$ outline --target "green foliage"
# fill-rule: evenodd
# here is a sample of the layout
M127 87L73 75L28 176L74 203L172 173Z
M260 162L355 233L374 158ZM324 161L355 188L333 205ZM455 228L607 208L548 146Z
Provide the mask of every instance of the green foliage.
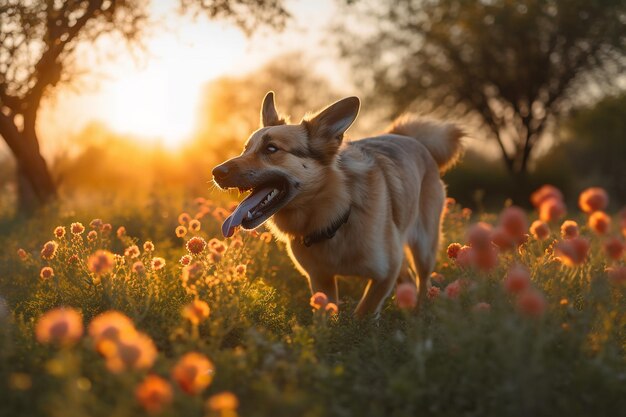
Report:
M8 303L8 313L0 313L0 414L15 416L144 416L133 395L148 370L130 370L115 374L107 369L104 358L96 353L92 338L86 335L74 346L59 348L38 343L33 333L36 320L46 311L62 305L80 309L86 326L100 312L115 308L132 318L136 328L152 337L159 352L151 371L169 380L171 367L187 352L198 350L213 361L216 371L212 384L198 396L189 396L175 386L173 403L162 411L164 416L203 416L205 399L226 389L238 395L241 416L411 416L424 414L438 416L495 416L614 415L625 407L626 308L624 286L611 285L603 269L608 263L601 250L601 239L591 236L593 251L586 265L571 269L554 262L552 239L542 242L531 239L517 252L502 253L499 266L489 273L460 269L444 255L449 242L462 241L470 215L451 205L444 223L444 240L436 270L444 276L432 281L443 292L418 313L400 310L390 298L379 320L356 320L350 315L363 284L350 279L340 282L343 301L338 317L310 312L308 287L293 267L281 244L248 234L227 241L211 240L220 233L217 204L177 207L171 198L145 205L111 205L60 215L53 212L5 228L0 241L4 249L0 258L0 294ZM502 288L502 278L513 261L530 266L533 285L545 293L549 305L544 315L535 319L519 314L514 300ZM52 229L80 220L88 227L82 238L65 235L51 261L40 259L41 244L53 238ZM184 243L192 234L206 239L211 247L192 259L202 265L201 274L184 276L179 260L186 252ZM87 266L88 256L101 247L120 255L112 273L98 278ZM194 297L207 302L211 310L209 318L195 325L181 317L181 311ZM181 209L201 216L202 230L177 239L174 232ZM98 230L95 241L86 239L91 213L113 222L110 234ZM458 299L445 298L443 288L459 278L471 283ZM43 265L53 266L56 276L45 282L38 277ZM149 265L154 255L166 259L165 269L153 270ZM124 256L124 249L136 243L142 252L138 257ZM146 267L144 275L132 271L132 264L140 259ZM475 311L477 302L489 302L490 311ZM141 249L147 239L155 243L154 253ZM124 224L128 231L119 239L114 230ZM21 261L15 251L25 248L28 258ZM79 264L68 266L70 256L78 254ZM493 221L496 216L487 214L482 220ZM245 273L235 268L246 264Z

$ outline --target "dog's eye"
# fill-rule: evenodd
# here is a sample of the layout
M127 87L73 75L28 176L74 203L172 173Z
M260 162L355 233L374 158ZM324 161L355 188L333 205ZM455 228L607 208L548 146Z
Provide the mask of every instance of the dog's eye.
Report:
M274 153L278 151L278 147L272 144L268 144L265 149L267 153Z

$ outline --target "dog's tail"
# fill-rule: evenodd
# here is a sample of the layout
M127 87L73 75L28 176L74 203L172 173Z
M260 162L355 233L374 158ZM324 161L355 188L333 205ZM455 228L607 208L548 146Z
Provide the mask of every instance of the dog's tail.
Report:
M395 120L387 130L388 133L402 135L414 138L423 144L428 150L438 165L441 172L445 171L457 162L462 152L462 148L461 139L464 135L463 131L455 125L451 123L446 123L420 118L413 115L404 115Z

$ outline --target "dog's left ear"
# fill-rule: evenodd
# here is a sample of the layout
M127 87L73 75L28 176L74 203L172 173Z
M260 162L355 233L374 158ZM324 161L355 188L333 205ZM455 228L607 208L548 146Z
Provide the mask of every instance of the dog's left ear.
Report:
M273 126L285 124L285 120L279 117L278 113L275 106L274 97L274 91L269 91L265 96L262 105L260 115L261 123L261 127Z
M327 156L331 156L335 154L342 142L344 133L352 124L358 116L360 105L360 101L358 97L353 96L342 99L332 104L310 119L305 118L302 123L307 129L312 147L317 151L322 153Z

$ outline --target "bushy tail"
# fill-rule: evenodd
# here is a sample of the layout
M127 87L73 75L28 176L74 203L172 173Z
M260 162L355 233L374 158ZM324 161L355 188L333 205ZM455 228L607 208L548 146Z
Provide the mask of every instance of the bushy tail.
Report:
M428 150L438 165L442 173L452 166L458 159L462 152L461 137L465 135L455 124L435 121L421 118L411 115L404 115L394 121L388 130L388 133L402 135L415 138L423 144Z

